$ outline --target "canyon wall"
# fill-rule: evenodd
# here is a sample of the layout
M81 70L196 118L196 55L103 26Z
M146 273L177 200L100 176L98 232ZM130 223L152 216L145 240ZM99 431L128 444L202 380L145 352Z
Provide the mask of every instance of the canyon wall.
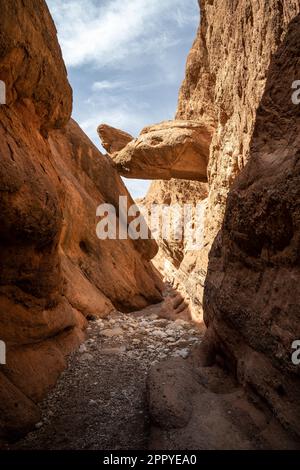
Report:
M289 431L300 437L300 366L292 361L293 342L300 339L300 181L300 105L292 102L292 83L299 79L300 51L300 14L290 24L282 43L272 58L263 95L256 114L254 130L249 148L248 163L235 181L228 196L224 222L211 250L208 273L205 285L204 303L205 321L208 327L207 338L216 355L221 354L237 375L239 382L252 389L268 403L274 414Z
M175 284L179 281L195 304L201 309L204 284L210 247L221 226L223 220L228 192L236 176L245 166L249 158L249 148L256 119L256 111L265 88L267 73L271 58L283 39L290 21L299 12L299 0L271 0L265 1L247 0L200 0L201 22L187 62L185 79L180 91L176 119L199 120L214 130L212 137L208 166L208 197L203 201L203 192L200 188L198 199L207 207L204 218L203 242L201 249L194 252L183 250L178 246L182 259L180 269L174 269L171 257L162 243L156 261L159 265L163 264L162 259L167 258L165 273ZM174 179L168 182L155 182L150 188L146 200L152 200L156 192L179 194L183 193L188 204L196 199L194 184Z
M38 403L51 388L66 365L66 357L84 338L84 332L89 317L101 317L116 309L126 312L139 309L161 300L161 281L149 261L158 251L154 241L111 240L102 242L96 237L96 207L102 203L111 203L118 208L119 195L128 196L129 205L133 202L110 160L99 152L75 122L70 118L72 109L72 94L57 38L55 27L44 0L0 0L0 78L6 85L6 105L0 105L0 205L1 215L0 240L0 338L7 345L7 365L0 365L0 438L18 435L32 428L39 420Z
M208 163L208 196L190 182L178 180L153 182L145 202L164 198L171 193L170 204L179 196L186 202L193 202L198 197L206 207L203 223L203 247L196 251L186 251L184 245L178 244L169 249L165 243L160 243L159 255L155 260L175 284L180 283L196 304L201 308L204 284L204 319L208 329L203 349L206 353L203 358L206 366L218 359L235 373L240 383L259 395L285 427L295 435L300 436L300 394L299 367L292 363L292 343L300 338L299 322L300 302L299 281L300 277L299 252L299 113L300 107L292 103L292 82L299 79L300 43L299 1L200 0L201 24L187 62L186 77L180 92L176 119L201 120L214 129ZM210 259L207 278L208 254Z

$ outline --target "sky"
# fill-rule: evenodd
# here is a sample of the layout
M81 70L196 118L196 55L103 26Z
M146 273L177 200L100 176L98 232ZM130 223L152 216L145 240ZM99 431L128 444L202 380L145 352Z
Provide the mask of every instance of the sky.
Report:
M147 125L174 118L176 110L179 88L184 77L186 59L196 34L196 30L199 23L199 8L197 0L63 0L46 0L56 25L59 39L74 95L73 116L97 147L103 150L96 130L99 124L105 123L126 131L135 136ZM145 196L149 185L149 181L125 179L125 183L134 198Z

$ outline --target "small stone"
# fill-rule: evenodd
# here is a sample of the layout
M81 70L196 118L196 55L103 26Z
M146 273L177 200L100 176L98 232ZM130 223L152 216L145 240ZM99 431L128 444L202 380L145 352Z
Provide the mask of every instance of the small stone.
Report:
M151 314L148 318L151 320L157 320L159 318L157 314Z
M190 329L190 331L189 329L187 333L191 335L192 335L196 334L196 330L192 329Z
M85 353L87 350L87 348L85 344L82 344L79 348L79 352L81 353Z
M155 330L153 331L152 331L151 335L158 338L165 338L166 335L165 332L164 332L160 330Z
M83 361L88 361L93 359L93 356L92 355L88 353L84 353L84 355L83 353L80 359Z
M168 337L167 340L169 343L173 343L176 342L176 338L174 337Z
M106 337L111 338L109 337L119 336L123 333L123 329L119 327L117 327L110 329L106 329L101 332L101 335Z
M166 333L167 336L172 336L174 334L174 330L172 329L167 329L165 333Z
M39 422L35 424L35 428L37 429L41 429L39 428L43 427L44 423L43 422Z
M173 356L178 357L180 357L184 359L188 357L189 355L189 350L187 349L180 349L182 350L177 350L173 355Z
M182 319L176 319L175 322L177 325L182 326L187 326L188 324L188 322Z
M89 402L89 405L95 405L98 403L94 400L92 398Z
M133 339L132 342L133 344L137 345L141 343L141 340L137 339Z
M101 350L102 354L108 355L117 354L121 354L126 352L126 346L121 345L123 346L109 348L105 348Z

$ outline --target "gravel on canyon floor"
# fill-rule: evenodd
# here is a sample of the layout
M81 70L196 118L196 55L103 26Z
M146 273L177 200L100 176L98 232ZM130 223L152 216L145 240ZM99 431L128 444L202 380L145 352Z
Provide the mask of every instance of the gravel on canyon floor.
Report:
M42 421L36 425L36 430L12 447L19 449L91 449L114 450L143 449L147 447L148 431L149 427L146 394L146 381L149 368L158 361L171 356L187 358L192 347L201 342L202 332L192 323L182 320L171 321L161 318L145 309L145 314L131 315L114 312L110 317L90 322L87 333L87 339L76 352L70 356L68 367L64 372L52 393L41 403Z

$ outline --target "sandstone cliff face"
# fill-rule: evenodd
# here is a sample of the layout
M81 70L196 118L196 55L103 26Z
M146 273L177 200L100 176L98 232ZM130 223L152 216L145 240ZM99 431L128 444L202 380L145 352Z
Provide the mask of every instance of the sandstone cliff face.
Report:
M249 156L249 148L256 119L256 111L263 93L268 69L272 55L282 41L289 23L299 10L299 0L280 1L274 0L260 2L256 1L226 0L200 1L201 21L197 36L187 60L186 77L180 91L176 119L199 120L214 129L208 163L208 175L209 192L207 200L202 202L207 206L203 222L204 230L203 247L195 253L189 253L185 256L179 271L173 270L173 281L182 283L185 290L201 306L209 252L212 243L222 224L228 192L235 178L247 163ZM180 180L171 180L172 193L180 193L182 189ZM190 189L184 188L187 203L196 199L192 185ZM170 183L160 182L160 192L170 191ZM150 188L147 198L151 199L157 190L158 184L154 184ZM199 193L199 201L204 196ZM172 265L172 256L168 260Z
M87 316L104 316L114 309L125 311L136 310L161 299L161 282L148 262L158 250L153 240L140 243L125 240L100 242L96 235L96 207L104 201L118 206L118 195L130 196L110 161L99 152L70 117L72 106L72 96L56 35L56 31L44 0L0 0L0 77L7 85L7 105L0 107L0 205L1 215L0 238L0 339L7 344L7 364L0 369L0 437L17 435L31 428L40 418L36 404L54 384L65 365L65 356L83 340Z
M186 77L180 92L177 119L205 120L214 130L208 164L208 187L207 208L203 223L204 241L202 249L182 255L182 246L178 245L168 255L169 267L174 283L181 281L187 292L192 294L194 302L201 303L209 251L214 239L204 297L206 322L209 327L205 344L209 353L207 363L211 362L213 355L221 354L236 373L240 382L259 393L272 409L274 413L289 430L299 435L300 421L299 370L291 362L291 343L299 337L299 248L298 243L299 195L298 191L299 109L291 103L292 81L299 79L299 18L290 23L300 10L299 1L204 1L199 1L201 9L201 22L197 37L188 59ZM181 182L177 180L153 183L146 199L151 201L156 194L180 193ZM194 188L184 188L187 202L195 199ZM217 236L224 218L227 196L231 189L225 220L221 233ZM234 185L235 178L241 171L241 176Z
M182 119L203 118L215 127L210 153L208 175L210 188L205 229L207 239L210 243L218 231L223 219L227 194L230 187L236 176L248 161L250 144L256 117L256 111L265 87L267 72L271 58L284 37L289 22L299 11L299 0L278 1L274 0L260 2L235 0L213 1L200 0L201 22L197 37L187 62L186 78L180 91L177 118Z
M299 78L300 44L300 14L290 24L282 44L272 59L268 73L266 87L256 115L254 132L250 146L249 162L235 182L229 194L223 227L212 248L205 290L205 321L209 328L208 334L218 351L225 355L242 383L250 386L269 403L275 414L288 429L300 436L300 368L292 363L292 343L300 337L300 292L299 288L300 270L299 250L300 230L299 222L300 210L300 164L299 159L300 137L300 106L292 103L292 83Z

